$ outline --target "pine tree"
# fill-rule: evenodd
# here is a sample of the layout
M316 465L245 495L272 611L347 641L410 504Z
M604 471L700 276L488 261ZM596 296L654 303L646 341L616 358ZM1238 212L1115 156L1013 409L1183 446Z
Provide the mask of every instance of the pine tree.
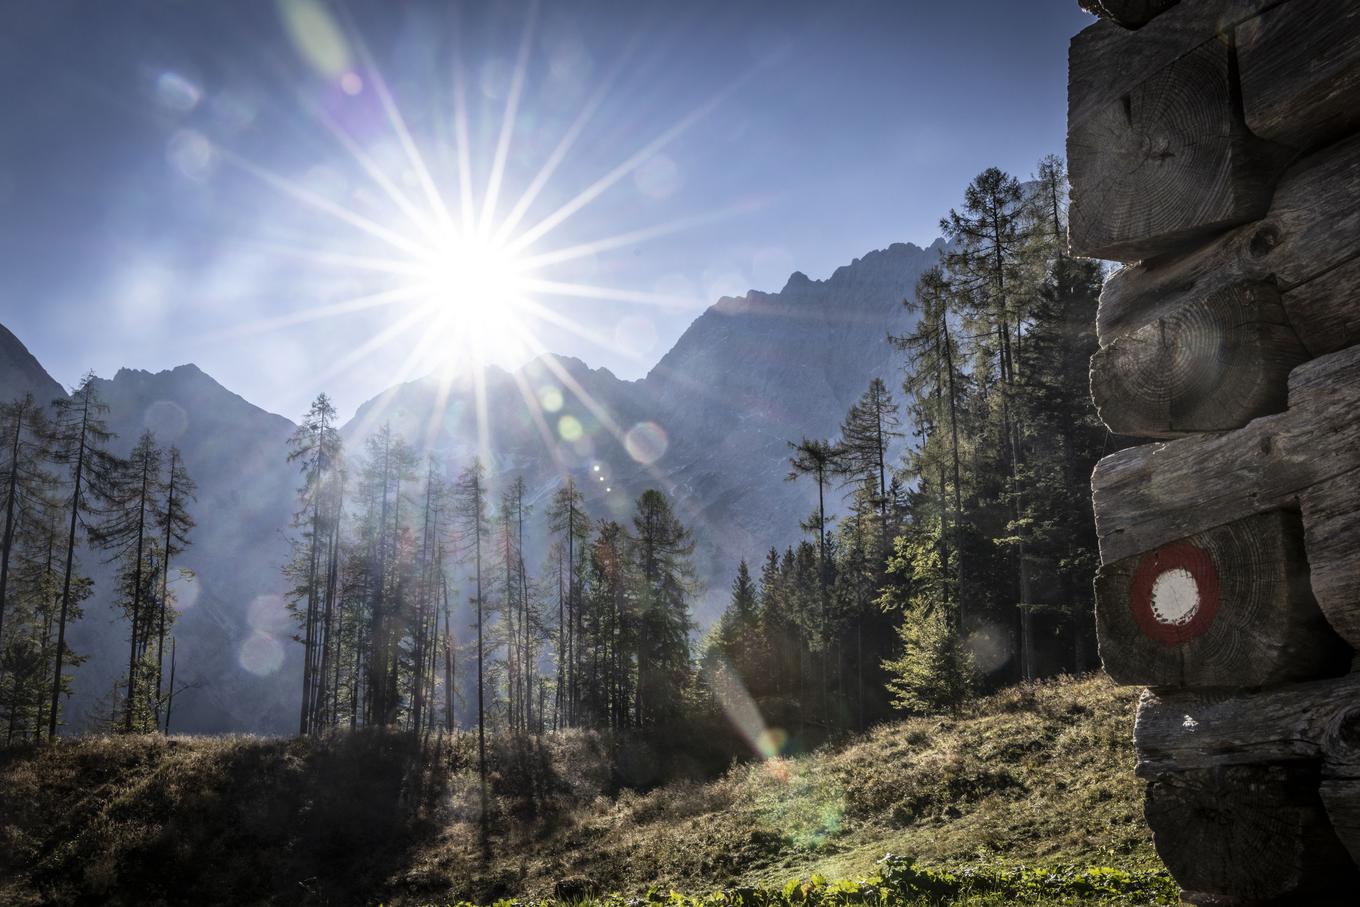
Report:
M849 411L842 424L837 469L855 487L863 485L866 479L876 480L877 494L868 501L879 513L882 532L885 538L888 519L888 447L901 433L897 430L900 425L899 409L881 378L873 378L865 392Z

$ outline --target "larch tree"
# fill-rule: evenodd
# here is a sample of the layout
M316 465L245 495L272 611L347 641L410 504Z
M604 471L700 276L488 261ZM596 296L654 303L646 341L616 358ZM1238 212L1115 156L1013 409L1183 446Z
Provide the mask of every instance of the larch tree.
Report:
M182 456L177 447L171 446L168 450L167 470L162 485L164 492L164 502L159 512L161 545L160 594L157 634L155 706L155 719L159 727L165 668L165 640L168 626L172 621L170 579L171 560L186 551L190 543L189 534L196 524L188 511L188 505L196 499L197 486L184 465ZM166 730L168 734L168 709Z
M564 545L565 586L560 591L558 603L558 690L560 723L564 726L572 726L575 720L574 707L579 690L575 654L575 643L580 620L580 587L579 566L590 529L590 519L585 509L584 498L572 477L568 477L554 495L547 514L551 530Z
M10 591L9 586L12 558L21 526L32 521L47 503L46 496L54 479L45 469L48 456L46 436L48 429L44 411L29 393L18 400L0 405L0 456L4 456L0 480L3 484L3 529L0 533L0 645L3 645L5 620Z
M102 505L116 499L115 488L118 461L106 448L113 436L104 420L109 408L100 399L94 373L87 373L68 398L59 398L53 402L53 425L51 438L54 462L70 470L69 520L66 533L62 588L57 623L50 707L48 714L48 739L55 739L59 719L60 695L62 691L66 628L76 590L75 581L76 547L81 529L88 526L87 519Z
M485 736L486 722L485 693L485 627L486 607L483 584L483 546L489 534L485 480L485 471L479 460L475 461L460 473L455 488L458 529L464 540L463 547L472 560L474 588L473 602L476 616L476 656L478 747L478 768L481 791L481 822L483 842L486 847L488 796Z
M302 537L295 544L292 574L295 581L290 597L302 625L301 641L304 647L302 696L298 732L306 735L311 729L317 706L317 693L325 673L321 671L319 636L324 580L334 574L330 563L332 526L338 519L342 503L338 499L342 452L342 445L336 424L336 410L325 393L318 395L289 440L288 462L298 462L302 475L298 508L293 523L302 529Z
M158 588L159 559L152 548L157 535L160 482L162 466L161 451L152 432L148 430L140 435L127 459L119 462L113 487L113 498L103 520L91 528L91 541L110 553L107 561L119 564L118 593L121 607L129 628L128 668L124 692L123 731L143 730L152 710L146 686L149 679L144 659L148 635L153 628L159 609L155 599Z

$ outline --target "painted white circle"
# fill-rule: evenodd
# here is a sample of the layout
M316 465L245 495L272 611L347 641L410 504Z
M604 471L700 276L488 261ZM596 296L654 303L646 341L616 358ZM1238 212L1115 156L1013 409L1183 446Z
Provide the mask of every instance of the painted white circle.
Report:
M1193 618L1200 606L1200 597L1197 583L1193 575L1184 568L1177 567L1161 573L1154 582L1151 592L1151 606L1154 618L1161 624L1173 626L1183 626Z

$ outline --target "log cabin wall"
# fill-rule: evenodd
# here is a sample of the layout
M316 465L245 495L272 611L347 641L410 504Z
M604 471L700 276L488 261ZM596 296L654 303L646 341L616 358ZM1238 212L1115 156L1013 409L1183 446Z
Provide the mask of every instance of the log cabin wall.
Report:
M1102 18L1073 38L1069 59L1068 157L1071 185L1069 240L1073 254L1124 263L1102 291L1090 388L1102 418L1113 432L1149 440L1101 460L1092 478L1102 565L1096 580L1097 624L1103 666L1117 681L1145 685L1135 728L1139 775L1147 781L1146 814L1160 855L1192 903L1360 903L1360 673L1352 672L1360 642L1360 0L1080 0Z

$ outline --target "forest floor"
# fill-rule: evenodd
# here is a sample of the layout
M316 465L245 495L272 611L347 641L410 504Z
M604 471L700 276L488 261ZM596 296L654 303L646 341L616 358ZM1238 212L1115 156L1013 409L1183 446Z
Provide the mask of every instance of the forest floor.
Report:
M988 697L958 716L911 719L884 725L845 745L799 757L735 763L717 778L676 780L641 791L621 785L642 766L657 768L661 746L578 732L525 741L491 740L492 808L483 842L473 735L419 742L402 733L343 733L318 741L249 737L103 737L74 740L51 747L0 749L0 903L19 905L46 903L438 903L613 893L663 901L671 890L698 896L729 889L706 903L848 903L881 897L872 890L820 885L820 879L907 878L898 887L931 903L953 902L958 892L978 892L968 903L1092 903L1105 888L1090 879L1133 879L1109 902L1146 903L1174 895L1150 844L1130 740L1136 691L1095 677L1018 686ZM912 862L879 863L888 853L908 856ZM817 880L811 887L783 887L790 879ZM683 752L685 740L664 747Z

